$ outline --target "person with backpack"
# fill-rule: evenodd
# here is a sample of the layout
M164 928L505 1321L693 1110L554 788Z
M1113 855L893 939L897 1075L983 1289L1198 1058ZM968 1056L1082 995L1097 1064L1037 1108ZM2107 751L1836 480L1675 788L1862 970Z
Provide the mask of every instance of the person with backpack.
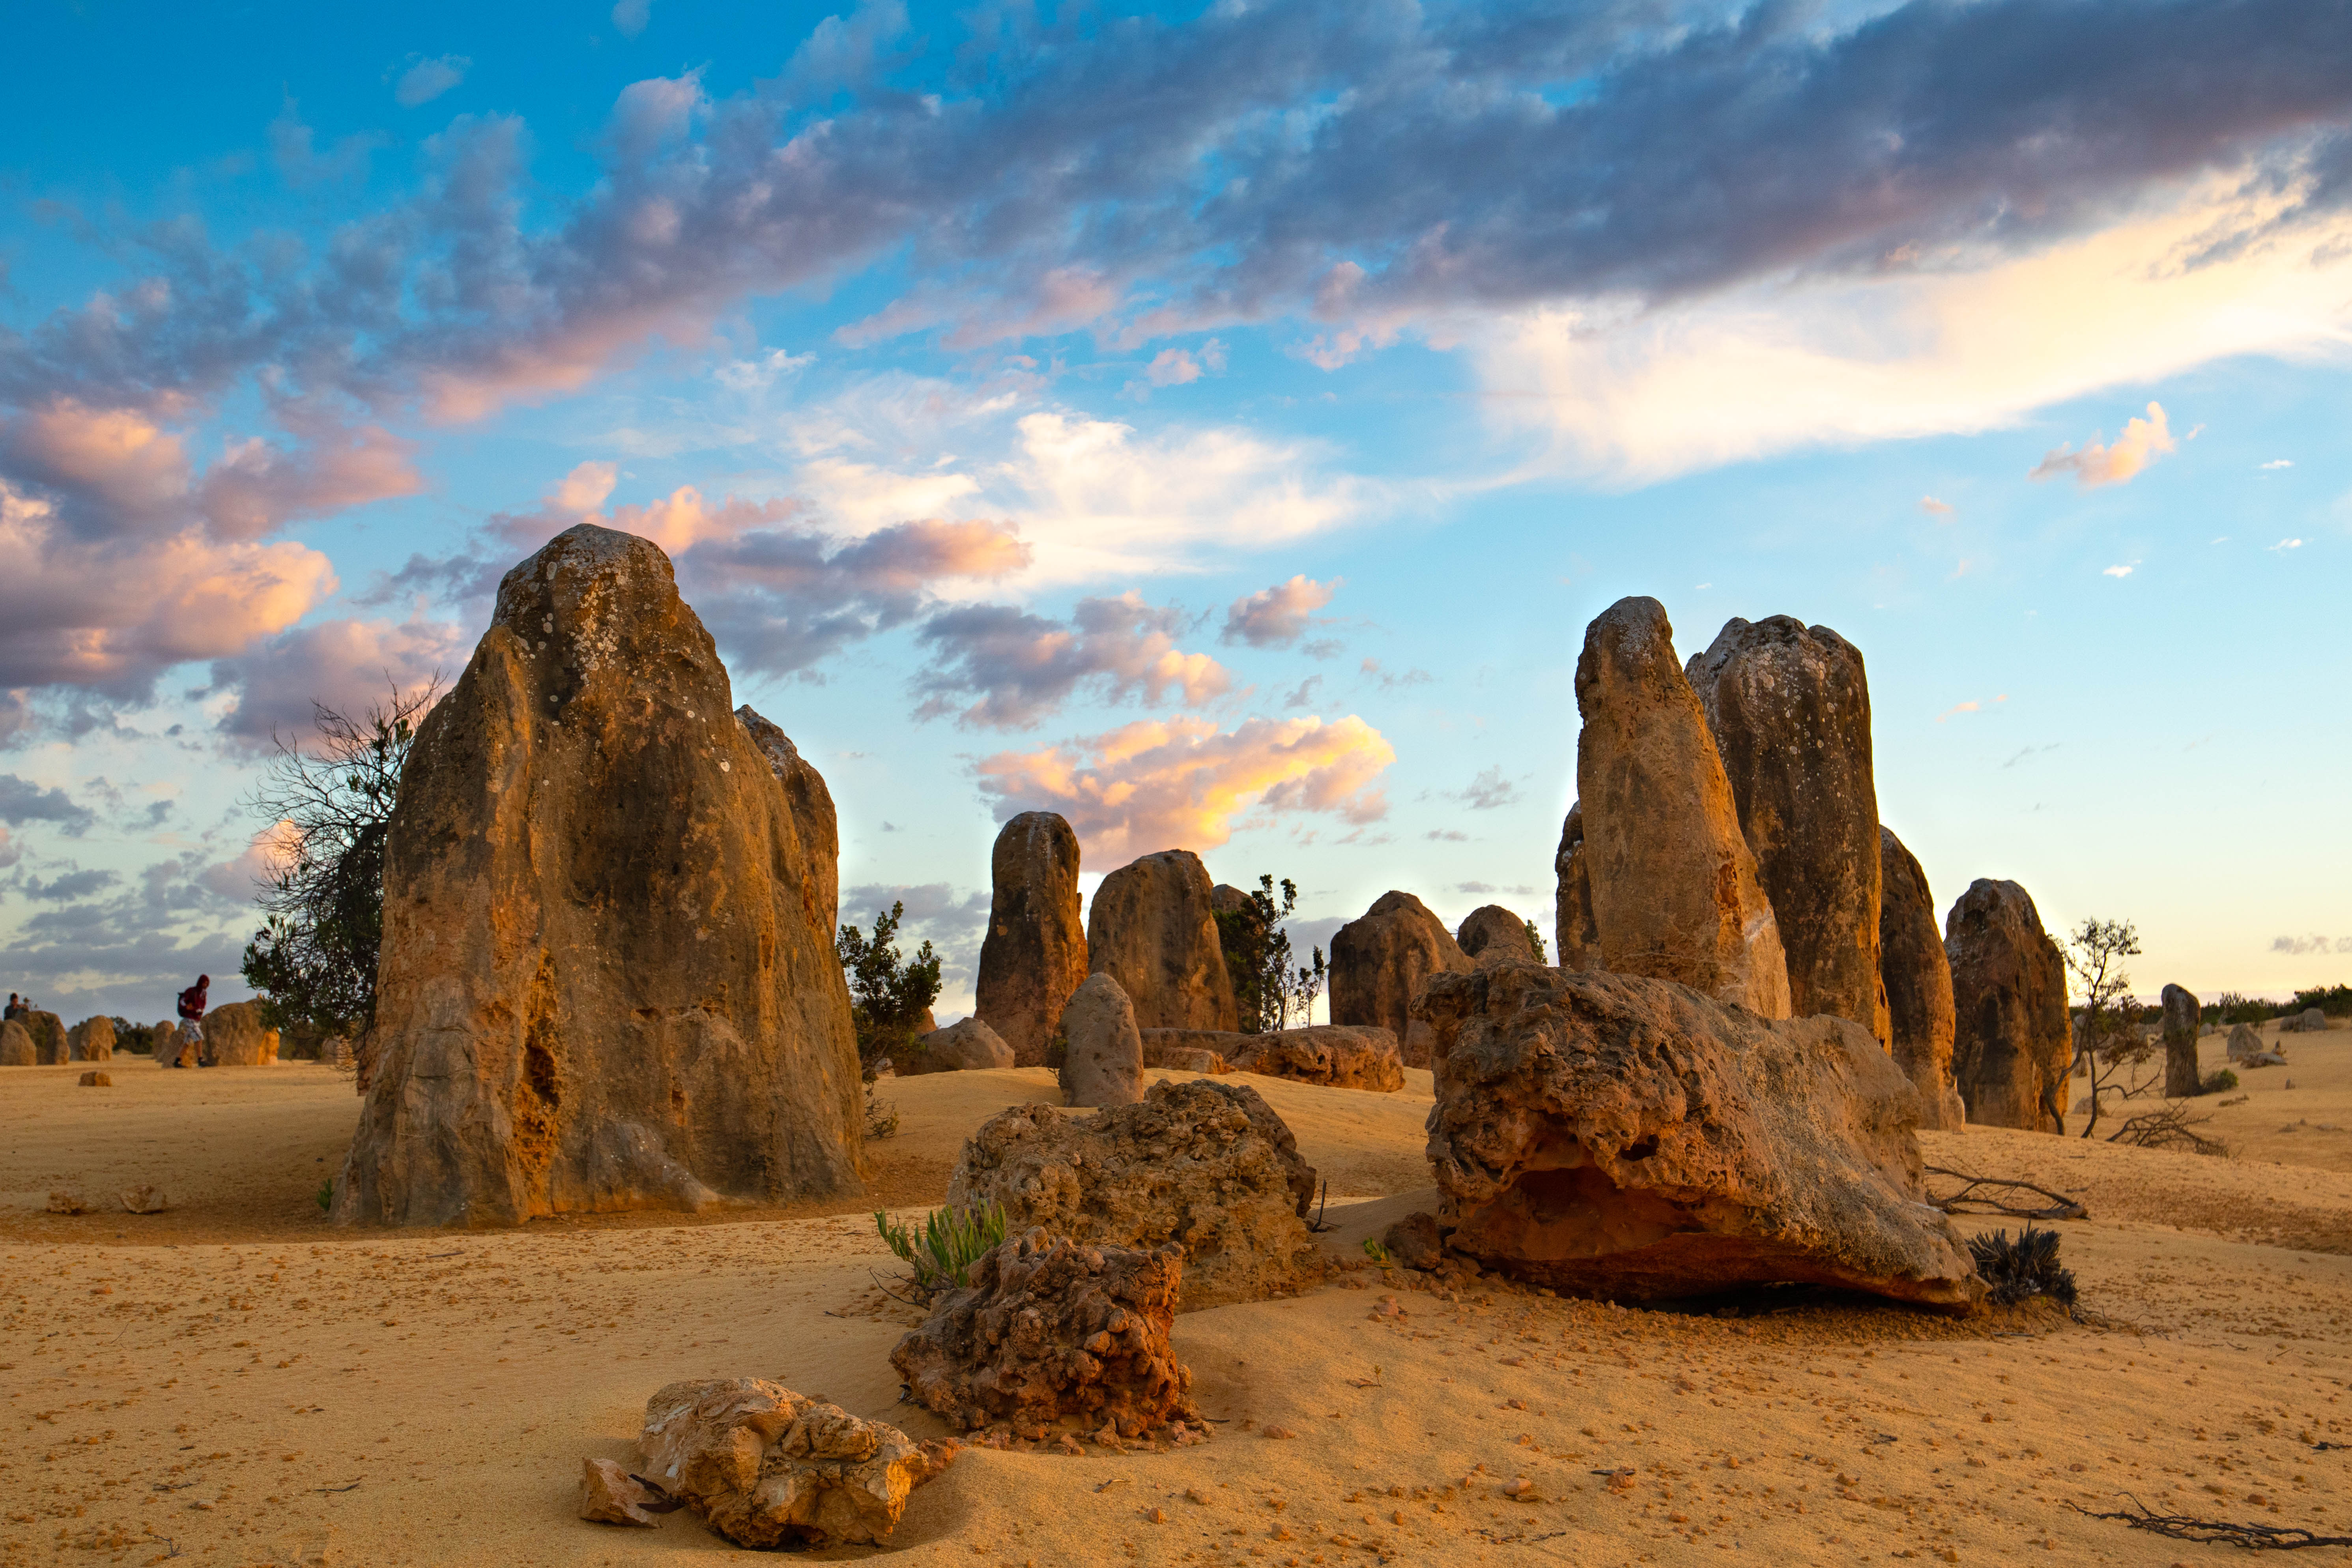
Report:
M193 1038L197 1046L196 1058L198 1067L212 1066L210 1052L204 1039L202 1022L206 1007L209 974L200 974L195 984L178 994L177 1011L183 1040Z

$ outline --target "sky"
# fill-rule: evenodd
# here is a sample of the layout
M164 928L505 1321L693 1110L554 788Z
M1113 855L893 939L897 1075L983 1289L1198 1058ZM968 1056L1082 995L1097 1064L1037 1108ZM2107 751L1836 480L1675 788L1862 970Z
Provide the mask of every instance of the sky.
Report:
M178 7L24 0L10 15L22 70L0 107L0 983L64 1014L158 1018L199 970L230 1000L273 837L250 805L276 738L465 667L500 574L566 526L592 521L658 542L748 702L784 728L826 776L841 814L845 919L898 901L947 958L941 1019L968 1009L996 825L1020 809L1061 810L1081 835L1087 888L1138 854L1190 847L1222 882L1294 879L1301 952L1396 887L1453 922L1493 901L1551 927L1553 852L1576 785L1573 668L1586 622L1626 594L1662 600L1686 658L1732 618L1787 614L1845 635L1869 663L1880 814L1921 858L1941 910L1980 876L2021 881L2053 933L2096 915L2137 923L2136 987L2273 994L2352 977L2347 550L2352 550L2352 6L2340 0L1486 4L1328 0L1202 5L605 5Z

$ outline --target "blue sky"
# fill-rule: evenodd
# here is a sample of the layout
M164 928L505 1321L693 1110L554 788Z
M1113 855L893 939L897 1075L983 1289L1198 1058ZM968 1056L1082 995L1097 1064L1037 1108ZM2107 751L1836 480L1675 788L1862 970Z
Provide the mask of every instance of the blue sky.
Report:
M1586 620L1622 594L1661 598L1687 656L1730 617L1792 614L1853 639L1871 668L1881 806L1948 905L1979 875L2021 879L2054 930L2096 913L2138 922L2137 984L2277 993L2352 975L2344 615L2352 468L2341 452L2352 290L2352 11L2302 0L1781 5L1270 4L1163 8L624 4L357 13L26 5L11 18L25 59L0 128L0 970L60 1012L156 1016L195 970L233 977L268 840L244 806L275 727L464 665L498 574L564 525L593 519L663 542L749 701L785 727L824 770L843 812L845 914L898 896L950 956L946 1013L966 1005L996 821L1030 805L1071 815L1093 879L1139 852L1192 847L1222 880L1293 876L1310 939L1401 886L1452 921L1495 900L1550 924L1552 852L1574 785L1573 667Z

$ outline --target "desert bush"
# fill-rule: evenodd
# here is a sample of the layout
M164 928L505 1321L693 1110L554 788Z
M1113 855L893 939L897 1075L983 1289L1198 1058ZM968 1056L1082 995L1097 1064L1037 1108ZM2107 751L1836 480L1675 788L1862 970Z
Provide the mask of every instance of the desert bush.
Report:
M869 1083L866 1090L864 1109L866 1137L870 1140L882 1140L894 1136L898 1130L900 1119L895 1100L885 1100L879 1098L878 1087Z
M2275 1016L2278 1010L2274 1004L2232 992L2223 992L2214 1002L2204 1005L2200 1010L2203 1022L2224 1026L2231 1026L2239 1023L2260 1024Z
M2314 1006L2332 1016L2352 1016L2352 984L2338 984L2332 986L2300 989L2294 993L2292 1004L2283 1011L2288 1014L2298 1014Z
M1989 1287L1988 1302L1997 1306L2012 1305L2037 1296L2045 1296L2072 1310L2078 1300L2078 1288L2072 1273L2058 1263L2059 1232L2038 1228L2029 1223L2013 1243L2004 1230L1976 1237L1968 1244L1977 1272Z
M1297 888L1289 878L1280 881L1281 901L1275 900L1276 880L1263 874L1246 909L1215 910L1220 943L1236 999L1239 1030L1249 1033L1265 1033L1309 1023L1314 998L1319 994L1328 967L1320 948L1314 949L1311 966L1292 967L1293 952L1283 923L1296 910Z
M2225 1092L2237 1089L2240 1081L2234 1071L2221 1068L2208 1075L2200 1081L2198 1091L2201 1096Z
M1008 1219L1001 1205L991 1205L983 1209L944 1207L932 1211L919 1228L890 1221L883 1210L873 1215L880 1235L894 1254L911 1266L913 1289L925 1300L943 1290L969 1285L969 1269L977 1259L1004 1240Z
M2076 1064L2088 1067L2093 1106L2081 1136L2088 1138L2097 1124L2108 1087L2145 1068L2156 1055L2157 1044L2139 1026L2138 1007L2129 995L2130 979L2121 961L2142 951L2132 921L2088 918L2071 934L2063 949L2064 963L2083 995L2076 1037ZM2126 1096L2141 1085L2120 1085Z
M921 1020L937 998L940 988L940 961L928 939L910 959L902 956L895 941L903 915L903 903L894 901L888 912L877 914L870 937L851 924L839 927L835 955L845 968L854 1000L853 1014L861 1068L869 1081L882 1059L911 1047Z
M122 1017L112 1017L111 1021L116 1036L114 1049L119 1053L152 1056L153 1048L153 1026L133 1024Z

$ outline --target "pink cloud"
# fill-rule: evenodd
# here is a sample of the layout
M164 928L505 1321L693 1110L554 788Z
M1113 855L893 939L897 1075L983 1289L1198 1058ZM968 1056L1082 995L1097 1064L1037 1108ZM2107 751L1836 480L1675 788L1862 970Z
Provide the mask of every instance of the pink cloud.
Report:
M1090 858L1121 859L1169 847L1215 848L1232 837L1234 818L1255 808L1270 816L1311 812L1332 814L1359 826L1382 817L1387 803L1376 782L1396 757L1392 747L1373 727L1353 715L1329 722L1312 717L1281 721L1251 719L1228 733L1210 720L1143 721L1066 746L995 753L975 765L982 792L995 798L1000 816L1035 807L1059 811L1072 822Z
M332 619L283 632L238 657L214 664L214 686L237 688L237 702L220 721L221 732L248 746L266 745L274 733L306 741L311 733L314 704L321 704L355 718L385 701L394 684L405 690L422 689L438 675L446 682L462 670L470 649L458 626L417 616L403 624L385 620Z

